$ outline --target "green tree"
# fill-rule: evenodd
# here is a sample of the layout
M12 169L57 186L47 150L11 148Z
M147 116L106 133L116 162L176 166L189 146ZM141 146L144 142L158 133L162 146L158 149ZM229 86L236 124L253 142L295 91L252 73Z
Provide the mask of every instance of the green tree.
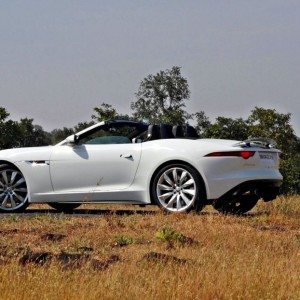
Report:
M9 116L9 114L4 107L0 107L0 122L4 122Z
M296 146L297 138L290 122L291 120L291 114L289 113L285 114L279 113L274 109L267 109L259 107L255 107L248 118L249 128L249 137L262 137L271 138L275 140L282 151L287 152L294 151Z
M140 120L147 120L152 123L182 124L191 119L191 115L187 113L185 109L186 105L186 101L190 99L190 91L187 79L182 76L180 67L175 66L170 69L161 71L154 75L150 74L141 81L138 91L136 94L136 100L130 104L133 111L133 118Z
M220 117L222 116L217 117L215 123L211 123L208 118L203 111L202 111L195 114L196 122L196 128L200 136L204 138L215 138L224 139L243 140L247 139L249 134L249 130L247 121L246 121L241 118L234 119L225 117Z
M88 121L90 122L79 122L74 128L74 133L76 133L85 129L95 124L93 121Z
M51 136L51 143L54 145L62 141L69 136L73 134L74 134L74 129L72 128L63 127L62 129L56 129L52 130L50 134Z
M0 139L0 150L18 147L19 143L18 138L19 140L19 128L18 123L12 120L6 120L0 122L0 133L1 131Z
M33 119L23 118L19 122L8 119L9 113L2 107L0 107L0 130L1 134L0 139L0 149L6 149L11 148L20 147L41 146L50 144L51 140L49 134L43 130L41 126L33 124Z
M51 140L49 136L43 129L41 126L33 124L33 119L26 118L22 118L18 124L18 132L19 130L18 138L18 142L17 146L20 147L45 146L51 144Z
M7 112L5 108L1 107L0 108L0 133L1 131L0 140L0 150L2 149L7 149L8 135L7 118L9 117L9 113Z
M116 108L115 108L111 105L106 103L103 103L99 106L101 107L95 107L94 110L94 114L92 115L92 119L96 121L94 122L98 122L110 120L135 120L135 118L126 114L120 114L118 113Z
M195 127L200 137L204 138L208 138L211 137L210 134L210 129L212 125L212 124L207 116L206 116L204 111L201 111L196 113L195 112L194 116L196 120L196 125Z
M116 119L118 116L117 110L111 105L106 103L102 103L99 107L95 107L94 110L95 114L92 115L92 119L96 121L97 122L105 121L113 119Z

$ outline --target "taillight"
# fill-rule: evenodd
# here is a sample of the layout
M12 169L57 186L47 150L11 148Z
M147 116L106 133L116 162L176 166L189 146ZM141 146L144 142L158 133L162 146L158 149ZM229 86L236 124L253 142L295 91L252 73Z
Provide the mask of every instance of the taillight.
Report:
M249 159L250 157L254 156L255 152L255 151L226 151L222 152L213 152L206 155L204 156L209 157L241 157L245 159Z

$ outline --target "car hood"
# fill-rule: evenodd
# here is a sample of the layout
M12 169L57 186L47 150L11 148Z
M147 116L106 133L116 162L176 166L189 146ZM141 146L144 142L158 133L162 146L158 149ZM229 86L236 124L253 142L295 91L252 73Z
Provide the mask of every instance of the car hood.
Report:
M40 160L49 160L53 149L53 146L47 146L43 147L37 147L19 148L9 149L0 151L0 160L7 160L14 163L15 162L21 161Z

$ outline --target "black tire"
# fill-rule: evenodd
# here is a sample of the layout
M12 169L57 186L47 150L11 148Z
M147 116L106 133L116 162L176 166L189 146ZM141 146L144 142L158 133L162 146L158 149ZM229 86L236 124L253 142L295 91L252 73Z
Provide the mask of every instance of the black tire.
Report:
M0 167L0 213L17 213L24 212L29 205L28 200L28 191L26 181L23 175L19 169L12 165L8 164L2 164Z
M81 204L75 203L58 203L54 202L56 203L48 203L49 206L55 209L60 212L71 213L74 209L78 208Z
M216 200L213 205L216 210L222 213L227 214L233 214L240 215L244 214L254 208L257 203L259 199L259 195L256 195L255 191L244 188L245 189L240 189L229 195L225 197L222 197Z
M170 212L174 213L183 212L187 213L193 210L200 211L205 206L206 200L206 195L204 183L198 172L193 168L191 166L179 163L171 164L162 167L155 175L151 187L151 195L152 201L156 204L165 212ZM193 190L194 195L189 195L184 187L189 181L193 181L191 190L191 184L188 189L189 193ZM164 181L164 174L167 174L174 184L173 185L167 181ZM186 171L186 178L181 183L181 178ZM168 198L162 199L167 194L171 194ZM177 174L174 179L174 169ZM166 191L163 187L162 186L166 187ZM160 193L164 190L163 194ZM186 201L190 199L190 202Z

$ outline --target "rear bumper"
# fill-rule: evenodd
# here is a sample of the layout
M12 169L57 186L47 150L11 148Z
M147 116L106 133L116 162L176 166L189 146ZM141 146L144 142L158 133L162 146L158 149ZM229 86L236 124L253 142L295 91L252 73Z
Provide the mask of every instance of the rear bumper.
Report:
M282 182L282 180L278 179L265 179L261 180L250 180L239 184L230 190L219 198L223 198L227 197L231 195L236 191L240 189L248 189L254 191L256 195L260 198L262 198L265 202L273 200L280 194L280 189Z
M209 199L217 199L232 189L236 187L241 184L254 182L260 185L275 182L276 185L278 181L281 182L283 178L278 169L271 168L269 169L257 168L253 169L252 168L248 169L242 169L237 171L233 171L229 172L225 170L219 170L219 174L208 174L205 179L207 195Z

